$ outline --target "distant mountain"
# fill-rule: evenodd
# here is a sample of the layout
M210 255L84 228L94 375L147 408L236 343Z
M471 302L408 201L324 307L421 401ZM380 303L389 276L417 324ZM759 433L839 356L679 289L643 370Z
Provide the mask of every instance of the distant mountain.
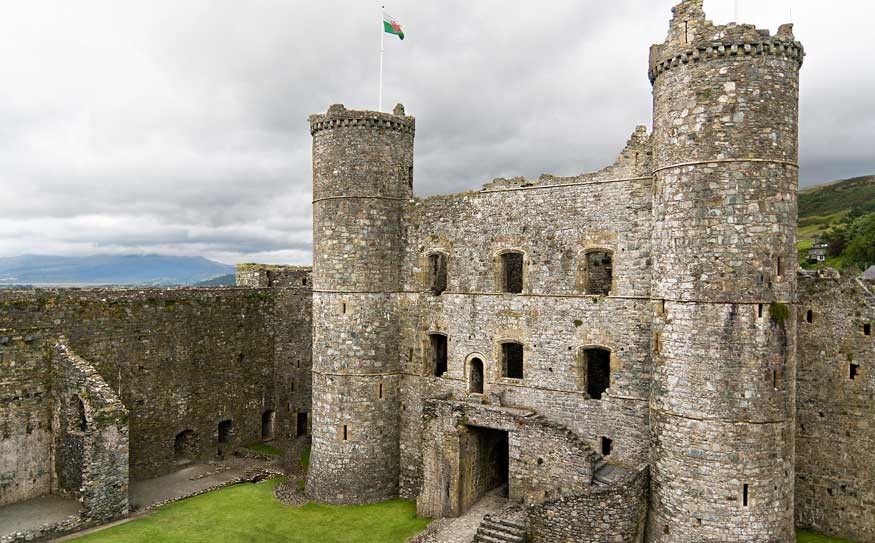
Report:
M799 191L798 199L799 215L800 220L815 217L825 217L837 213L846 212L852 209L861 209L875 211L875 174L831 182L807 188Z
M17 257L0 258L0 286L16 284L82 286L91 285L191 285L199 282L234 273L234 267L200 257L184 257L149 255L98 255L82 257L72 257L37 255L24 255Z
M232 274L223 275L215 278L203 281L198 282L193 285L199 287L220 286L236 286L236 274L232 273Z

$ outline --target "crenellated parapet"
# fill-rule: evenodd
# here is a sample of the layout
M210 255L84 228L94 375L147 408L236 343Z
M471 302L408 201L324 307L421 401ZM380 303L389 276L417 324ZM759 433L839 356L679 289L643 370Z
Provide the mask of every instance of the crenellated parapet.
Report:
M309 117L311 136L321 131L339 128L361 128L370 130L379 129L393 130L411 134L415 134L415 117L405 115L404 107L399 104L392 113L387 113L372 111L347 110L342 104L333 104L325 114L316 114Z
M668 37L664 43L651 46L650 54L649 75L652 84L661 73L678 66L715 59L730 60L734 57L746 57L765 56L782 57L794 60L801 66L805 55L803 45L794 38L792 24L781 25L777 33L773 37L767 29L758 29L755 25L731 23L727 25L715 25L706 18L702 6L703 0L686 0L673 9L674 17L671 22Z

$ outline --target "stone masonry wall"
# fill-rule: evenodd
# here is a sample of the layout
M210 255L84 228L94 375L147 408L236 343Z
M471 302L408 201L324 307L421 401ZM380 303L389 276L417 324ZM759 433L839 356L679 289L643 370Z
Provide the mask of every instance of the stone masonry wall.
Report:
M196 289L117 289L0 291L0 328L16 328L3 347L6 365L14 364L17 380L6 386L15 416L8 424L11 437L0 442L0 451L5 451L8 443L30 442L41 450L24 468L20 459L12 475L17 482L27 473L39 473L38 487L25 494L18 491L12 502L51 491L51 448L34 436L34 428L47 427L46 402L31 399L40 393L49 368L45 347L62 334L68 336L71 349L90 362L119 396L130 413L130 477L136 480L170 472L178 461L174 449L176 435L189 429L195 433L194 459L211 459L231 447L261 440L263 412L275 410L275 429L292 432L296 413L309 405L309 354L310 350L309 287L288 289L222 288ZM233 425L229 443L218 446L218 423L230 419ZM297 392L277 389L277 383L286 386L295 379Z
M475 356L484 362L484 399L535 410L547 419L569 428L596 449L602 436L614 440L613 462L638 465L649 457L648 401L650 385L650 178L649 137L641 126L632 135L616 163L600 171L566 179L543 175L539 180L497 179L478 192L416 199L405 208L404 229L403 293L400 298L402 383L401 495L413 499L422 489L422 455L431 444L423 438L422 403L429 398L469 396L470 362ZM601 399L589 398L583 385L581 349L597 346L611 350L611 386ZM607 297L586 292L586 260L590 251L612 251L612 289ZM501 293L500 254L511 249L524 253L523 293ZM523 344L524 366L522 379L502 377L501 343L514 340ZM447 255L447 290L435 297L428 288L429 254ZM438 378L432 368L428 334L447 335L448 371Z
M627 477L609 486L593 486L587 492L528 506L529 530L528 534L530 543L639 543L644 541L645 521L647 514L647 499L649 480L646 466L629 473Z
M77 497L82 505L81 515L84 521L105 522L127 515L128 509L128 414L121 401L93 366L72 352L63 337L53 348L52 363L58 375L54 392L56 399L56 461L59 473L69 461L68 455L74 456L80 470L77 479L78 487L65 489Z
M875 543L875 397L875 305L875 282L869 281L861 284L852 278L838 278L838 274L807 274L799 279L798 346L796 449L796 526L862 543ZM865 332L864 324L869 324L869 336Z

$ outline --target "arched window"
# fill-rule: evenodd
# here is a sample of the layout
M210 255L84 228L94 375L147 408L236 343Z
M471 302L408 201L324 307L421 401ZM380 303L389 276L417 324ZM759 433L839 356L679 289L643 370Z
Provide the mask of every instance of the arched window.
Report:
M585 293L589 295L607 295L611 292L613 280L613 251L602 249L587 251L584 255L583 268L583 282Z
M428 255L428 285L429 291L432 295L437 296L441 295L447 288L448 275L447 266L447 255L439 252L435 252Z
M222 420L218 425L218 443L223 444L229 443L233 435L233 424L232 420Z
M469 361L468 374L468 379L469 393L476 394L482 394L484 390L484 366L483 361L479 358L475 357Z
M187 429L176 435L174 442L174 458L178 461L190 461L198 457L197 444L197 437L195 432L191 429Z
M524 355L523 344L516 342L506 342L501 344L502 377L516 379L524 379Z
M522 293L524 281L524 253L516 251L502 253L500 256L499 291L509 293Z
M599 347L588 347L580 350L578 361L578 389L585 390L589 397L593 399L601 399L605 391L609 388L611 383L610 350Z

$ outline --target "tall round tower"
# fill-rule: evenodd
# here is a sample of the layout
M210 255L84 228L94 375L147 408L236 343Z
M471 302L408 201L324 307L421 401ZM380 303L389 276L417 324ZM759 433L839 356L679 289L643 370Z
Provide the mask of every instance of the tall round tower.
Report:
M314 259L313 282L313 396L312 453L306 493L314 500L335 504L368 503L398 496L399 471L400 361L396 293L400 290L401 216L405 202L412 197L412 175L415 122L399 104L393 114L347 110L341 105L332 105L326 114L309 117L313 142L313 225Z
M794 542L793 508L795 387L795 299L798 85L803 48L793 37L791 24L782 26L775 36L749 25L716 26L705 19L701 0L685 0L676 7L666 43L651 48L650 71L654 97L653 297L655 301L654 374L651 401L651 424L654 441L649 541L664 542Z

